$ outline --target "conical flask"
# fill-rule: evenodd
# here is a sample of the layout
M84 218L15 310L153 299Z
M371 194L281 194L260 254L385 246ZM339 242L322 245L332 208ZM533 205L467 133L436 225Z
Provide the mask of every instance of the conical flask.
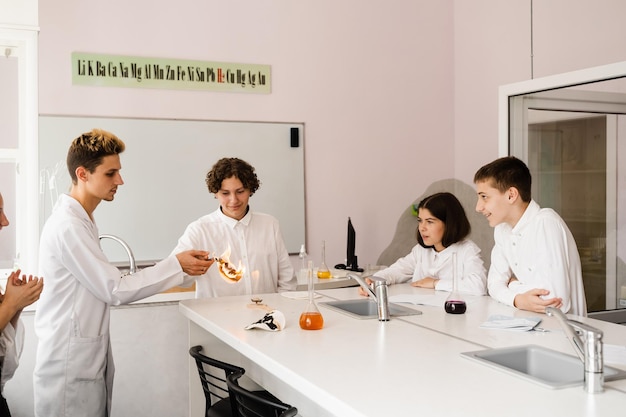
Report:
M308 261L307 273L308 293L308 304L306 310L301 315L299 321L300 327L305 330L318 330L323 328L324 320L314 300L313 268L313 261Z
M453 272L453 286L452 291L446 300L444 304L444 308L447 313L454 314L461 314L465 313L467 308L466 303L459 293L458 288L458 275L456 253L452 253L451 257Z
M326 279L331 278L331 272L326 264L325 255L325 241L322 241L322 260L321 264L318 269L317 273L317 277L321 279Z

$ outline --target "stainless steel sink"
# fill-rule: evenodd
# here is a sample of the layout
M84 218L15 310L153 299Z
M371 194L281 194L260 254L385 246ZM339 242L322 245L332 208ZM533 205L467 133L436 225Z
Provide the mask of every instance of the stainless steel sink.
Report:
M597 312L592 312L588 313L588 317L596 319L610 322L623 325L626 324L626 309L620 308L621 309L599 311Z
M344 300L320 302L318 304L346 314L359 319L369 319L378 317L377 307L377 303L373 300L369 298L361 298L363 299ZM391 317L398 316L419 315L423 312L394 303L388 303L389 309Z
M582 362L578 357L572 356L536 345L523 346L506 348L498 348L461 353L461 355L489 366L536 383L548 388L556 389L582 385L584 380L584 367ZM604 380L608 381L626 378L626 371L604 366Z

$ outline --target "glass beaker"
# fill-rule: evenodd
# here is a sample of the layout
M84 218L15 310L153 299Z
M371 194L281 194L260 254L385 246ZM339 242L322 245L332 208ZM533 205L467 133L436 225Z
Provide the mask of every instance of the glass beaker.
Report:
M325 241L322 241L322 260L317 272L317 277L321 279L326 279L331 278L331 273L325 262Z
M456 253L452 253L451 257L453 272L453 286L452 291L446 300L444 304L444 308L447 313L454 314L461 314L465 313L467 308L466 303L463 299L458 291L458 275L457 266Z
M308 304L306 310L301 315L299 321L300 327L305 330L318 330L323 328L324 321L323 317L315 303L314 298L313 269L313 261L308 261L307 275L308 291Z

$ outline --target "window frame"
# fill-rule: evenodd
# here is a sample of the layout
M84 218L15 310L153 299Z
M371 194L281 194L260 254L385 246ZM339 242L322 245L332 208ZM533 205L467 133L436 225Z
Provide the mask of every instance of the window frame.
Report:
M18 135L17 148L0 148L0 158L3 162L14 163L16 168L15 201L15 213L11 213L12 226L15 227L15 237L16 263L26 274L36 274L38 266L39 228L39 186L38 163L38 41L38 28L23 27L15 28L0 25L0 49L3 54L9 53L18 58L18 106L17 129ZM0 278L4 278L7 271L0 272Z

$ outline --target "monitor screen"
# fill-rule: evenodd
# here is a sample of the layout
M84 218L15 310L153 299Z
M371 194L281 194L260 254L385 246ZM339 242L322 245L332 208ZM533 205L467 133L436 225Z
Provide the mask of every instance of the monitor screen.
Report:
M347 253L346 260L347 268L350 269L358 266L356 259L355 250L355 230L353 226L350 218L348 218L347 237Z
M338 264L334 266L338 269L344 269L359 272L363 272L363 269L358 267L358 262L357 257L355 253L356 237L355 230L349 216L348 220L347 235L347 243L346 264Z

